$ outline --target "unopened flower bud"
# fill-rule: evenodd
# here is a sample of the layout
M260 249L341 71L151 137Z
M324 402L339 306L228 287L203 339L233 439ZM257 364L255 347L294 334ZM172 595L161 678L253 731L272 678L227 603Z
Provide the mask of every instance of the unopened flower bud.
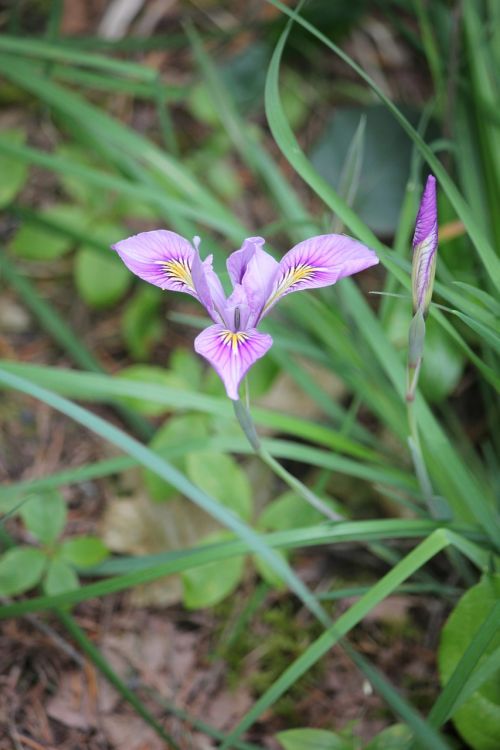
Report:
M429 175L422 197L417 215L415 232L413 240L412 288L413 308L415 314L418 310L426 317L432 296L438 240L437 204L436 195L436 180L433 175Z

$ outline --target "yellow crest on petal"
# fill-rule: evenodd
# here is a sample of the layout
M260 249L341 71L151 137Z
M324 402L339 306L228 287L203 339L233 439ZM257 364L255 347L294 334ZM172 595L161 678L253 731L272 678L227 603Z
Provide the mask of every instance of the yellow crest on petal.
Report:
M220 332L220 337L223 343L231 348L233 355L237 353L239 345L245 341L249 338L248 334L244 332L234 332L228 329Z
M190 265L186 259L179 259L175 260L161 261L160 264L164 269L168 279L174 282L178 282L186 285L189 289L194 290L193 282L192 278Z
M275 301L289 290L296 284L303 281L309 281L319 269L318 268L304 263L301 263L295 266L291 266L280 279L276 289L271 296L264 307L265 312Z

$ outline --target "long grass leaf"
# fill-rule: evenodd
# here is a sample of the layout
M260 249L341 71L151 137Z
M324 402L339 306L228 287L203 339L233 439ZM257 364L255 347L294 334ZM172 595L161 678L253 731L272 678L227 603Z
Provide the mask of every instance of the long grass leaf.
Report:
M172 485L180 492L222 524L246 541L253 550L262 557L320 621L324 623L328 620L326 613L315 597L294 573L287 563L262 541L261 537L230 511L190 482L180 471L126 433L85 409L63 398L24 379L0 370L0 382L22 392L39 399L81 424L135 458L145 467Z
M416 145L423 157L429 165L457 214L464 224L477 252L496 287L500 290L500 260L491 245L488 238L477 223L474 215L441 163L433 152L406 118L363 69L359 66L342 50L315 27L303 18L295 11L286 6L278 0L266 0L302 26L338 56L360 76L376 94ZM276 50L283 46L287 36L282 36Z

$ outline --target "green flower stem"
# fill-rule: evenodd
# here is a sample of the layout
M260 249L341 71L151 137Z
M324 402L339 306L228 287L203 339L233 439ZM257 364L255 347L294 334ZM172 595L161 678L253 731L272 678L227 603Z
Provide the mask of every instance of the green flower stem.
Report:
M434 501L432 485L427 470L422 453L415 412L415 400L407 400L407 411L410 434L408 438L408 442L418 482L432 517L436 518L436 510Z
M277 461L269 453L262 444L256 430L255 425L248 409L241 400L233 401L234 411L237 419L243 431L254 451L268 467L294 491L313 507L329 519L333 521L341 521L346 519L333 511L314 493L310 490L299 480L291 474Z

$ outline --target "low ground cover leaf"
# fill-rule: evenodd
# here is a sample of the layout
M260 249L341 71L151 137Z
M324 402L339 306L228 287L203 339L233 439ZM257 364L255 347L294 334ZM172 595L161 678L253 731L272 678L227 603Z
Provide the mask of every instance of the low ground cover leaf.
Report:
M49 562L43 585L44 590L47 595L55 595L79 588L79 582L77 574L72 567L62 560L56 558Z
M208 433L208 418L195 414L173 417L167 421L155 434L150 444L152 450L162 456L166 450L177 444L186 443L201 437L205 437ZM178 494L175 488L149 470L144 470L144 476L145 486L151 498L156 501L166 501ZM173 466L185 472L186 457L182 456L170 460Z
M238 516L244 520L249 521L252 514L252 490L248 479L244 471L232 456L212 451L197 451L187 455L186 462L186 472L191 481L210 495L218 500L221 504L230 509Z
M214 562L184 571L181 575L183 586L183 601L186 607L192 609L210 607L219 603L236 589L244 572L244 557L236 557L228 561ZM202 542L206 544L214 544L232 539L234 535L224 532L217 532L208 536Z
M20 514L26 527L36 539L45 545L50 545L58 538L64 528L66 521L66 505L60 493L56 490L38 494L27 501L20 507Z
M407 726L403 724L395 724L382 731L363 749L366 750L407 750L411 747L412 737L411 732Z
M137 360L147 360L152 348L161 338L164 332L165 324L161 317L162 291L150 285L142 285L127 304L121 319L121 331L126 344L132 356Z
M27 260L42 261L55 260L70 251L76 243L69 235L32 223L24 223L12 238L9 247L14 254ZM40 217L54 222L62 227L66 227L70 230L85 230L92 218L82 209L78 206L69 204L57 204L40 211Z
M9 596L23 593L36 585L40 580L44 572L47 562L47 558L41 550L33 547L20 546L9 550L0 558L0 595L5 596Z
M133 279L114 252L97 251L94 247L84 245L79 248L76 257L74 269L75 282L79 293L84 301L91 307L98 309L109 307L121 299L132 284ZM122 227L112 224L99 224L92 228L93 239L100 241L109 246L119 238L124 232Z
M321 729L300 728L288 730L278 733L276 737L285 750L356 750L353 742L346 739L337 733Z
M58 556L61 560L78 568L82 568L91 567L100 563L108 556L108 549L99 537L82 536L76 538L63 541L58 551Z

